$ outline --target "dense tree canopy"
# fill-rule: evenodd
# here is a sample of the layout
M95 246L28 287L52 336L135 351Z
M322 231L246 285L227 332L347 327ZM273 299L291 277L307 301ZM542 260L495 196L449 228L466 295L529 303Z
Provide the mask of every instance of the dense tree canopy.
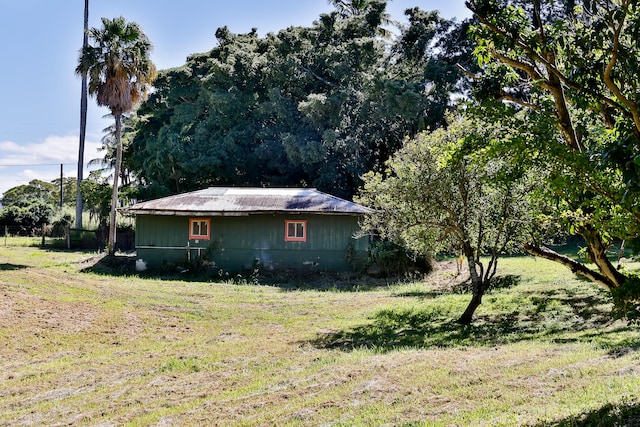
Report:
M537 128L539 136L528 141L527 145L515 144L511 147L527 154L529 163L546 164L551 171L548 182L550 193L557 201L548 218L565 225L567 229L584 237L590 260L597 266L596 270L541 247L538 241L527 244L529 252L566 264L574 271L614 291L623 290L624 299L638 299L640 293L630 297L626 290L636 287L637 279L616 268L606 254L615 239L636 239L640 230L640 106L639 51L640 10L636 1L586 1L559 2L548 0L471 0L466 3L480 22L474 33L478 44L477 54L485 70L477 94L484 102L485 112L491 112L495 120L512 116L514 111L524 109L529 113L519 126Z
M452 94L465 92L465 80L456 63L471 64L471 44L466 37L465 24L455 24L439 17L437 13L411 9L407 11L408 23L393 39L382 38L379 30L389 23L384 1L374 0L365 2L340 2L341 10L320 17L311 27L292 27L262 38L254 31L247 34L232 34L226 27L217 30L218 45L209 52L190 56L185 66L161 72L152 95L139 110L135 136L128 152L130 163L146 188L147 196L180 192L212 185L308 185L349 198L361 183L360 176L370 170L380 170L388 157L401 146L403 139L425 129L442 126L445 109L452 104Z

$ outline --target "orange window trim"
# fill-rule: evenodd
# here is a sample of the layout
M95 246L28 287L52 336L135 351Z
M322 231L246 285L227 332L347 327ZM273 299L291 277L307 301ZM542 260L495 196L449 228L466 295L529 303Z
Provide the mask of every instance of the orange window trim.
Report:
M285 220L285 241L290 242L307 242L307 220ZM290 224L295 226L300 225L302 226L302 236L299 236L297 232L298 228L295 227L293 236L289 234L289 229Z
M205 218L189 218L189 240L210 240L211 226L211 219ZM198 223L198 229L194 230L194 223ZM206 228L203 233L202 226L204 224ZM195 230L200 234L194 233Z

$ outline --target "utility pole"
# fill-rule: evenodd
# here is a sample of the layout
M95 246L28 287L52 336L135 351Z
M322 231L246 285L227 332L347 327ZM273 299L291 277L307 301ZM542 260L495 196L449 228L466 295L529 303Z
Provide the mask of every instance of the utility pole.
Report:
M59 188L60 192L59 205L61 209L63 206L63 165L61 162L60 167L60 184Z
M87 115L87 74L83 72L82 79L80 117L80 126L79 147L77 177L76 208L76 228L82 229L82 224L83 202L81 190L81 185L83 178L84 156ZM83 49L86 49L88 42L88 22L89 0L85 0L84 13Z

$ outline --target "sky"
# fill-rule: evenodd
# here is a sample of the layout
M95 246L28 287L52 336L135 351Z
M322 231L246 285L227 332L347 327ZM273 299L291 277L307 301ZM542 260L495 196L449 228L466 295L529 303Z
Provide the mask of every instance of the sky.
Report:
M81 79L74 73L83 39L84 0L0 0L0 132L0 194L10 188L29 183L33 179L49 181L60 177L61 169L64 177L76 177L79 141ZM112 18L122 16L139 24L154 46L151 59L159 70L184 65L189 55L208 51L216 46L215 31L226 25L232 33L245 33L256 27L260 36L292 26L311 26L322 14L334 10L327 0L89 0L89 27L101 27L101 17ZM417 6L424 10L438 10L443 17L463 19L471 15L464 5L464 0L390 0L387 9L392 18L402 22L405 9ZM97 106L94 98L90 98L88 104L87 130L84 163L103 156L98 150L104 129L112 123L106 108Z

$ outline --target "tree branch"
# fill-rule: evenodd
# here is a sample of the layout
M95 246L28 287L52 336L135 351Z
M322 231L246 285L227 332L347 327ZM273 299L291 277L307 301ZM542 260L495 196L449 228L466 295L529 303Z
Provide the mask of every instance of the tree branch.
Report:
M320 76L312 70L310 68L301 66L300 67L301 70L308 73L318 80L329 86L333 88L337 88L338 86L334 83L331 82Z
M490 22L488 18L479 13L477 6L473 1L465 2L467 8L471 10L481 23L495 33L506 39L511 39L516 47L520 48L528 55L530 60L541 63L547 70L547 72L556 77L561 83L574 90L582 92L591 96L603 103L619 111L623 114L627 114L631 113L638 130L640 131L640 123L635 121L635 115L631 112L625 109L626 106L607 96L588 87L584 87L577 84L560 71L554 63L532 48L523 40L519 37L514 39L508 34L506 30ZM522 61L510 60L514 62L511 65L523 71L527 72L525 68L518 67L516 64L524 64ZM527 64L527 68L534 69L531 64ZM507 58L503 54L502 59ZM494 51L491 53L498 53Z
M539 246L528 243L524 243L524 247L526 251L535 256L553 261L561 264L567 267L575 274L580 275L600 285L609 291L616 286L613 283L603 275L586 267L586 266L573 259L558 253L544 246Z
M627 98L613 80L611 74L617 62L620 48L620 37L624 24L626 14L624 14L620 21L618 26L614 30L614 37L611 57L603 74L603 79L605 84L619 101L629 109L632 115L636 129L640 132L640 115L636 104Z

